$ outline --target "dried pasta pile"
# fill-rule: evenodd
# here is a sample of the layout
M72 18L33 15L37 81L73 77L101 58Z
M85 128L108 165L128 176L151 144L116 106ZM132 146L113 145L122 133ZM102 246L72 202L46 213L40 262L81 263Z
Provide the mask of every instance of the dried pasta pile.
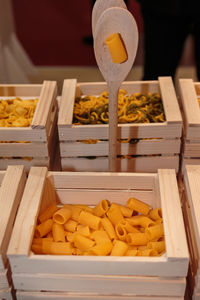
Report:
M160 208L153 209L147 204L135 198L129 198L125 206L114 203L110 204L108 200L102 200L94 208L84 205L70 205L66 204L60 208L54 203L47 208L38 218L38 223L36 227L31 249L36 254L71 255L96 255L105 256L109 255L114 256L161 256L165 251L165 246L162 213Z
M165 122L165 116L162 102L161 97L158 93L150 93L146 94L136 93L129 96L126 91L120 88L118 98L118 123L140 123ZM84 124L103 124L108 123L109 119L108 104L109 103L108 92L104 91L100 96L87 96L76 98L75 100L73 116L73 123L77 125Z
M27 127L31 125L32 120L36 107L38 100L38 99L23 100L20 98L16 97L15 99L7 100L0 100L0 127Z

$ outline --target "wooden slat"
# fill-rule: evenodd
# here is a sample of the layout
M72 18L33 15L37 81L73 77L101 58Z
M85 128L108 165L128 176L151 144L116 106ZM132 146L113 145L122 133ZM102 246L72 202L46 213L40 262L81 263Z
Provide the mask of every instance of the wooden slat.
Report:
M40 84L14 84L16 85L10 84L0 84L0 97L3 96L23 97L39 97L40 93L41 93L42 85Z
M86 275L74 275L52 274L13 274L14 288L19 289L23 286L27 290L31 290L38 291L42 290L71 292L94 293L102 295L114 295L121 295L126 294L134 296L134 295L159 296L184 296L186 282L185 278L179 278L175 279L169 278L149 277L129 276L116 276Z
M4 290L9 289L10 285L9 287L9 284L7 276L7 270L6 270L2 272L0 272L0 290Z
M147 190L153 190L155 182L156 174L150 174L146 173L141 174L123 173L111 173L107 172L103 173L93 172L49 172L48 175L52 181L55 189L63 188L64 189L70 189L74 188L79 189L84 188L87 192L87 189L102 189L106 190L114 189L123 190L125 189L130 190L134 189Z
M32 157L48 157L48 152L47 143L43 142L45 143L35 142L37 143L0 143L0 156L11 157L29 156Z
M22 128L22 127L11 128L13 127L0 127L0 133L1 141L26 141L41 142L45 142L47 141L47 137L46 132L44 129L36 129L35 127L34 131L31 127Z
M159 88L159 84L157 80L152 80L154 81L125 81L121 84L121 88L126 90L128 94L138 93L143 93L145 94L150 92L153 93L157 93L160 91ZM76 84L80 90L82 95L98 95L105 91L108 91L108 88L106 82L85 82L81 83Z
M42 300L46 299L53 300L184 300L184 297L174 297L154 296L147 296L119 295L121 296L115 295L101 295L92 293L85 293L87 294L79 293L67 293L61 292L63 293L53 292L33 292L21 291L17 291L17 299L20 300Z
M184 111L185 119L186 117L186 122L185 126L186 136L188 136L187 131L188 131L188 127L192 126L193 127L197 126L198 128L200 125L200 112L198 103L197 99L197 95L194 87L194 83L192 79L180 79L179 81L180 89L180 93Z
M170 124L172 123L182 124L182 119L181 114L178 103L174 86L171 77L159 77L158 79L160 86L160 90L164 108L165 113L167 122Z
M165 122L163 123L152 123L144 124L146 123L136 124L118 124L118 139L137 138L178 138L182 136L182 124L168 124ZM60 141L70 141L86 139L91 138L93 139L108 140L108 125L98 124L100 125L84 125L62 126L58 126L59 136Z
M184 147L184 156L187 157L193 157L197 158L198 156L200 159L200 142L198 143L189 143L185 142Z
M144 156L128 159L117 159L118 172L150 172L156 173L158 168L170 168L175 169L177 173L179 169L179 158L178 154L173 156ZM89 171L93 172L95 171L102 172L106 172L108 169L108 157L99 157L95 159L79 158L61 158L61 165L63 171L75 171L82 172Z
M183 219L181 208L178 188L176 178L176 174L174 170L163 170L159 169L158 172L159 183L161 203L162 210L163 216L164 230L165 234L166 248L168 260L176 260L177 257L182 263L182 267L186 276L187 274L189 260L189 256Z
M6 290L0 290L0 299L13 300L13 297L14 293L13 293L11 288L10 288Z
M160 207L159 202L155 204L155 195L154 191L150 191L146 190L147 191L137 190L118 190L120 189L112 190L101 190L103 189L97 190L87 190L87 194L84 189L56 189L56 193L58 197L60 202L64 204L73 204L78 203L85 204L90 206L94 206L95 205L103 199L107 199L111 202L116 202L125 205L127 200L131 197L134 197L143 201L147 203L153 207Z
M10 242L8 250L8 254L17 255L15 254L22 255L28 255L32 239L34 232L34 227L36 223L37 218L44 187L45 180L46 178L47 168L43 167L32 167L29 173L27 183L25 187L20 206L18 212Z
M0 246L1 258L4 262L4 266L6 263L6 252L10 238L16 214L21 198L25 184L26 177L23 166L8 166L1 186L0 193L0 211L1 215L0 220ZM0 270L4 267L1 260L0 265Z
M57 90L57 83L54 81L44 81L39 99L34 115L31 126L33 129L36 128L44 128L46 125L48 118L49 114L52 110L52 105L53 107L55 100L56 102Z
M50 161L48 157L44 158L34 158L31 160L17 158L11 159L13 158L8 159L4 158L5 159L0 159L0 168L1 170L5 170L9 165L22 165L24 166L26 171L29 171L30 167L33 166L42 166L49 167L50 163Z
M77 81L76 79L65 79L64 82L63 86L61 99L59 113L58 121L58 125L70 125L72 124L73 112L75 97Z
M138 140L138 142L134 144L130 143L117 143L117 155L137 155L160 154L171 154L180 153L180 139L155 139L153 140ZM62 157L67 157L90 156L103 156L108 155L108 141L100 141L95 144L87 144L80 142L60 142L60 152Z

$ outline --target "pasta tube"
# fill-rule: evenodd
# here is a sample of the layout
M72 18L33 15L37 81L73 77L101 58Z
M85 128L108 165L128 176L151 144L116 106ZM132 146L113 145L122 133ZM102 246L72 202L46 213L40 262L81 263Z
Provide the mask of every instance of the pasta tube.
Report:
M133 226L140 226L145 228L150 226L155 225L154 221L153 221L149 218L145 216L141 215L137 215L127 219L127 223L128 222Z
M90 212L85 211L81 211L80 215L79 216L79 223L83 225L86 225L93 229L98 230L100 226L101 218L91 214Z
M107 215L110 220L114 226L118 224L120 221L124 219L124 218L121 211L119 206L114 204L112 204L107 212Z
M126 240L129 245L146 245L148 241L147 237L145 233L128 233L126 237Z
M61 224L56 223L54 222L52 227L52 231L53 237L54 242L65 242L65 235L64 226Z
M66 242L62 243L58 242L54 242L44 241L43 245L42 243L43 253L45 254L62 255L72 255L73 251L73 248L70 242Z
M129 247L130 246L126 245L128 244L122 241L117 240L114 242L114 246L113 247L110 255L113 256L124 256Z
M59 224L63 224L67 222L70 218L72 214L71 210L66 208L62 208L60 209L56 212L54 213L53 217L53 221Z
M118 33L114 33L112 34L106 38L105 42L108 47L113 63L118 64L125 62L128 58L127 56L127 52L124 44L120 34Z
M119 222L115 227L116 234L118 238L119 239L124 241L126 239L127 233L124 227L125 226L122 226Z
M75 221L71 219L70 219L65 223L64 224L64 229L67 231L71 232L75 232L77 227L77 224L79 224Z
M110 240L105 242L101 243L93 247L88 250L88 255L92 255L105 256L109 254L111 252L113 245Z
M99 230L98 231L94 231L91 235L91 238L95 240L96 244L101 244L107 242L105 241L110 241L110 239L107 233L105 232L107 231L103 231Z
M75 233L74 239L74 243L75 247L76 247L82 251L87 251L96 244L95 243L95 242L77 233L76 235Z
M146 228L145 232L147 237L149 240L150 241L161 238L164 234L164 231L163 224L155 224L157 225Z
M160 253L164 251L165 251L165 241L158 241L154 242L148 242L147 245L148 248L156 250L159 254Z
M154 220L156 220L154 221L158 220L162 219L162 212L160 208L155 208L157 209L152 209L149 213L149 217Z
M38 219L40 222L41 223L48 219L50 219L53 215L59 208L57 207L56 203L53 203L49 206L48 206L46 210L40 215L39 215Z
M106 217L105 217L101 219L101 223L104 229L107 233L111 240L116 239L117 239L117 235L116 234L113 226L110 220Z
M135 198L131 198L129 199L128 199L127 203L127 207L128 207L133 210L138 212L144 215L148 215L149 212L151 208L149 205Z
M96 216L100 217L104 216L106 212L107 212L109 207L108 204L108 200L103 200L99 202L98 205L97 205L93 208L93 212Z
M52 219L49 219L45 221L44 222L37 226L36 225L35 236L37 237L41 237L39 238L43 237L49 233L52 229L53 221Z

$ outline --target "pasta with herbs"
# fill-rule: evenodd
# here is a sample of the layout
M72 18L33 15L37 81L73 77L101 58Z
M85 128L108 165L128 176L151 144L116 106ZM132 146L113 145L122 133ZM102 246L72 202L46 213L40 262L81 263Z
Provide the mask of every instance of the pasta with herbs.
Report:
M157 256L162 255L165 251L164 229L162 219L162 213L160 208L154 209L140 200L134 198L130 198L125 205L115 203L111 203L107 200L102 200L94 207L90 207L86 205L72 205L66 204L61 207L53 204L46 208L38 217L38 223L36 227L31 249L36 254L69 255L96 255L105 256L109 255L114 256Z
M146 123L163 122L166 120L165 117L164 110L160 94L156 93L150 93L146 94L136 93L128 95L126 91L120 88L118 96L118 123ZM73 115L73 122L75 125L86 124L105 124L109 122L109 97L108 92L104 91L98 96L85 96L76 98L75 101Z

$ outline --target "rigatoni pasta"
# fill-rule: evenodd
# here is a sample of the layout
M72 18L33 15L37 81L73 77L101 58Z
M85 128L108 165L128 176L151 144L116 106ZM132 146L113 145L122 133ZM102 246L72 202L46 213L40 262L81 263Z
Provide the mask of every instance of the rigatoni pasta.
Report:
M108 255L115 256L161 256L165 251L164 231L162 217L162 213L160 208L153 209L147 204L135 198L129 198L125 206L115 203L111 203L107 200L103 199L94 207L90 207L82 204L74 205L65 204L61 208L54 204L50 205L38 218L38 223L36 227L31 249L36 254L69 255L99 255L104 256Z

